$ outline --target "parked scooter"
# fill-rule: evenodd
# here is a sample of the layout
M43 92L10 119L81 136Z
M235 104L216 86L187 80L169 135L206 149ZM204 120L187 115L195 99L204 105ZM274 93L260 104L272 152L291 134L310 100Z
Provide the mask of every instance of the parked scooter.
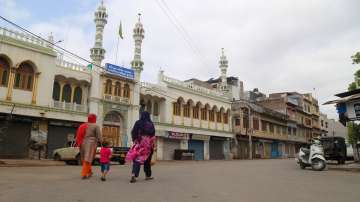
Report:
M324 150L319 138L313 138L311 141L310 149L303 147L301 147L298 155L297 162L300 166L301 170L311 166L313 170L320 171L322 171L326 166L326 160L324 156Z

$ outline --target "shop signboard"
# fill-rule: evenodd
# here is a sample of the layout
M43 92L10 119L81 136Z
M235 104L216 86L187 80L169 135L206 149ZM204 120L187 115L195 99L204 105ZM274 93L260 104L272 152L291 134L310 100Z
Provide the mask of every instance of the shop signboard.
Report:
M210 136L201 135L197 134L192 134L191 137L192 140L196 140L209 141L210 140Z
M135 77L134 70L120 66L108 63L105 64L106 71L110 73L111 74L127 78L133 80Z
M168 135L167 137L173 139L189 139L189 135L188 133L184 133L176 132L168 131L167 134L168 132L167 136Z

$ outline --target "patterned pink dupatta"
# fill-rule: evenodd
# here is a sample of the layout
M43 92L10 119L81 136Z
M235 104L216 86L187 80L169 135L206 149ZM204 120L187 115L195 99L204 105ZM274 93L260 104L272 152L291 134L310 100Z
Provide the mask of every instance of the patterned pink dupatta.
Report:
M140 163L141 164L143 164L150 155L154 145L155 141L155 136L151 137L147 136L141 136L141 138L140 138L134 142L134 144L130 149L127 154L126 159L127 162L134 161L134 160Z

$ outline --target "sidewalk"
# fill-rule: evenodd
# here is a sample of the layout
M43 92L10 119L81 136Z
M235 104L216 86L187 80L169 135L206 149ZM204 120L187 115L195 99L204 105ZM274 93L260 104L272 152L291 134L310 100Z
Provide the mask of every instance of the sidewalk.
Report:
M57 161L45 159L41 160L23 159L0 159L0 167L33 167L52 166L62 166L66 164L62 161Z
M333 164L328 164L327 166L329 170L347 171L356 172L360 172L360 163L350 162L343 165Z

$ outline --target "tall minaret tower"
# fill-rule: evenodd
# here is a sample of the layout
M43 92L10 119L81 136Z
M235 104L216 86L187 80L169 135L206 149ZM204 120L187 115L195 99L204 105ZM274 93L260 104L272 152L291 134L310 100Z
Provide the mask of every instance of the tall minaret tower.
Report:
M101 98L101 88L100 74L102 71L101 67L101 63L104 58L105 53L105 49L103 47L103 34L104 28L107 23L107 19L108 15L106 11L106 7L104 5L103 1L101 1L101 5L97 9L94 15L95 16L94 20L96 27L95 43L93 48L90 49L91 56L92 62L96 65L93 65L91 75L92 79L91 80L90 97L89 104L89 109L90 113L93 113L101 117L101 110L99 110L99 102ZM99 120L103 120L100 117Z
M219 66L219 67L221 71L221 90L227 90L227 75L228 61L224 53L224 48L222 48L222 53L220 57Z
M143 65L144 65L143 61L141 59L141 47L142 41L144 38L144 31L143 26L140 20L141 14L138 14L138 21L135 25L135 27L133 30L133 36L135 43L134 58L131 63L132 68L135 72L135 79L138 83L140 80L140 76L143 69Z
M135 25L135 27L133 30L133 36L135 44L134 57L132 61L131 62L131 66L134 71L135 77L135 81L134 88L132 92L132 103L133 105L131 114L132 114L131 118L129 120L128 125L131 127L128 127L127 132L129 136L128 139L131 140L131 128L139 117L140 103L140 83L141 71L142 73L144 63L141 59L141 47L142 41L144 38L144 31L143 26L140 19L141 15L140 13L138 16L138 21ZM128 144L130 144L130 141L128 141Z

